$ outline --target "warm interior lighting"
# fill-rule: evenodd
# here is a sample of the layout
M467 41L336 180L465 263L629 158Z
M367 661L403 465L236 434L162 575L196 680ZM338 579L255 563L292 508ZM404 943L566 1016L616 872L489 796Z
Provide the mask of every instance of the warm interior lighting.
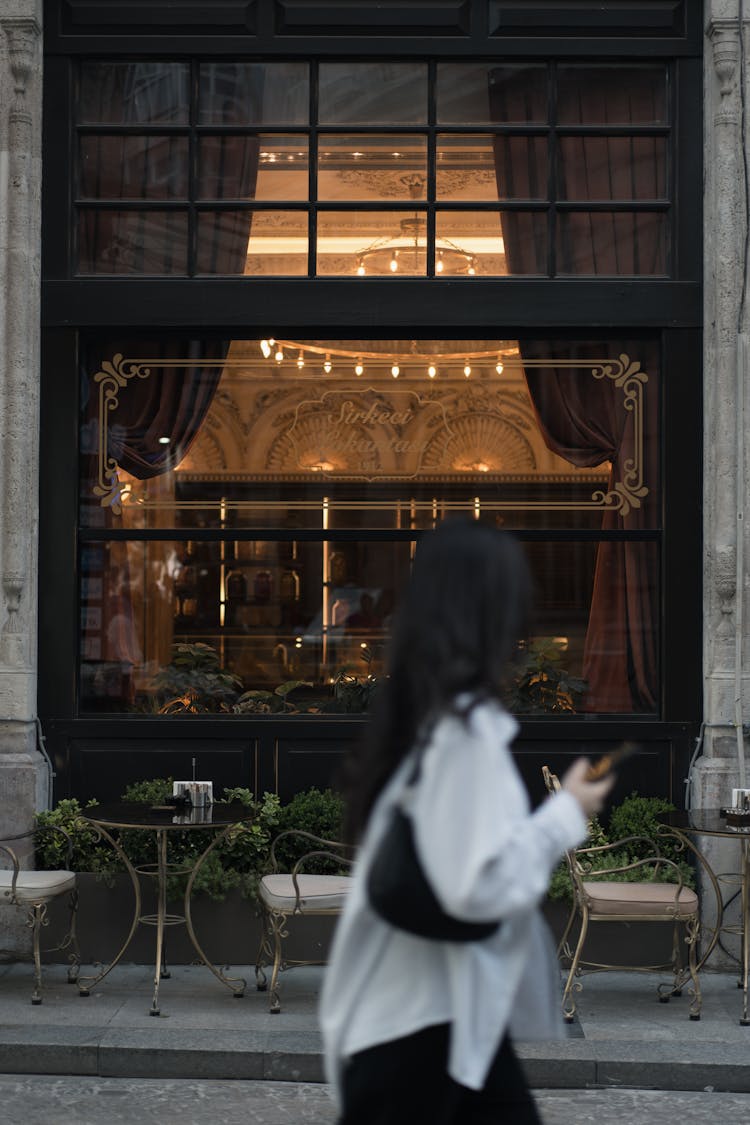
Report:
M330 374L332 368L332 364L330 354L326 354L325 360L323 365L323 369L326 374Z
M283 362L284 358L284 354L283 350L281 346L279 346L274 356L275 360L279 364Z
M471 377L472 369L467 359L463 368L463 372L466 378Z
M489 374L492 369L500 375L508 366L514 367L520 362L516 348L509 344L507 350L475 350L462 352L427 352L418 350L418 341L410 341L410 346L403 345L396 351L363 351L292 340L273 341L276 351L272 354L270 346L267 358L274 358L278 364L292 353L296 354L295 364L301 374L311 364L322 363L322 370L327 375L331 374L337 359L358 377L364 375L366 363L375 378L389 371L394 378L417 375L435 380L440 370L445 377L455 377L461 370L465 378Z
M495 368L497 374L499 375L503 373L504 369L504 365L499 356Z
M391 373L394 378L398 378L400 372L400 368L398 364L393 364L391 368Z
M158 438L158 443L161 444L165 444L163 445L169 444L171 439L167 436L162 436Z
M434 364L431 364L428 368L428 375L430 379L436 378L437 370Z
M361 359L358 358L355 368L355 373L358 377L362 375L364 371L364 367Z
M303 370L305 363L303 351L300 349L296 363L299 370Z

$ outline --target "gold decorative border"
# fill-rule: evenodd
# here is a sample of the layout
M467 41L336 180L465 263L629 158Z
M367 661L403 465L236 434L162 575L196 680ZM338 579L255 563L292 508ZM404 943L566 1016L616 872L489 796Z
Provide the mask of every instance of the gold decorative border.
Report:
M497 501L483 502L484 509L496 511L530 510L567 511L607 510L619 512L624 518L650 494L643 476L644 433L643 426L643 395L649 377L638 361L623 353L619 357L583 360L544 358L528 359L505 357L505 370L538 368L589 369L594 379L610 379L623 393L623 407L633 416L634 438L634 456L625 461L621 480L614 482L610 490L596 489L589 500L577 503L566 501ZM118 404L120 391L126 388L133 378L149 378L154 368L171 369L217 366L217 361L200 365L193 359L133 359L118 353L104 363L92 379L99 388L98 417L99 437L97 481L92 488L102 507L109 507L116 516L122 514L122 487L118 479L118 464L109 451L107 418ZM226 359L220 362L223 369L248 368L247 359ZM260 507L262 502L228 502L227 509L243 506ZM145 501L140 507L159 508L163 503ZM382 479L414 479L415 477L390 477ZM305 400L299 407L315 400Z

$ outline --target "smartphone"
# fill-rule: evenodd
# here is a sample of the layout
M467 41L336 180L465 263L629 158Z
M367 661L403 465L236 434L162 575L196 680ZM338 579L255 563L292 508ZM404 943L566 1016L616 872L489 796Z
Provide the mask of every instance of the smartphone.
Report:
M594 781L602 779L618 768L622 762L634 755L638 749L638 744L631 742L624 742L612 751L602 756L593 763L586 774L586 781Z

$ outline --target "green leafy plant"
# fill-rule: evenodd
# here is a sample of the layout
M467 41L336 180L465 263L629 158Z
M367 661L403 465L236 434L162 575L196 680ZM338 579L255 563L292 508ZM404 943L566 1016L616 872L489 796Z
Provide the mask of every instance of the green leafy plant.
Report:
M322 791L314 787L295 795L289 803L281 807L277 827L276 836L286 830L297 829L328 840L341 841L343 832L344 802L340 794L328 789ZM290 837L279 842L275 850L278 865L286 870L290 870L300 857L314 847L309 840ZM305 867L307 872L328 873L339 873L341 865L332 860L322 858Z
M592 818L589 835L585 846L593 847L635 836L646 838L639 841L631 841L621 849L616 849L580 858L588 877L595 878L597 873L615 867L624 867L658 853L664 858L676 862L684 886L695 887L695 874L692 866L683 858L676 841L660 833L660 814L673 811L676 806L663 798L641 796L634 792L620 804L612 807L607 830L603 829L597 818ZM673 867L650 865L605 875L607 882L639 882L649 880L668 883L676 882L679 876ZM549 885L548 896L552 901L572 901L572 884L567 865L564 860L554 871Z
M515 666L515 673L507 697L507 703L510 710L517 714L542 713L570 713L575 712L588 687L586 680L571 675L563 664L563 650L560 644L551 637L534 638L521 651Z
M101 876L109 876L122 868L107 841L101 840L96 830L82 815L82 805L74 798L61 800L53 810L38 812L35 823L39 827L51 826L63 829L70 839L72 846L72 854L68 860L68 843L59 832L40 832L36 839L35 861L37 868L51 870L63 869L69 866L74 871L86 870ZM84 808L88 809L97 806L97 800L90 800Z
M242 682L238 677L222 668L217 652L210 646L204 643L189 644L176 644L172 646L172 661L154 676L149 685L159 702L158 711L163 714L187 713L230 713L242 688Z
M298 711L298 707L287 698L292 692L301 687L313 687L310 681L292 680L278 685L273 691L257 690L251 690L242 694L232 708L234 713L278 713L283 712L290 713Z

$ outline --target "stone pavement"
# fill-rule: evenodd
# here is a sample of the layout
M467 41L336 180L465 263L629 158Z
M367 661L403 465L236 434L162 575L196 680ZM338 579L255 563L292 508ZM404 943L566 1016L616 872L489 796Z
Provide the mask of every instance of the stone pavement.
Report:
M75 1125L206 1125L206 1121L227 1125L335 1125L335 1112L324 1085L285 1082L201 1081L186 1079L139 1079L0 1075L0 1102L3 1125L45 1125L64 1119ZM545 1125L675 1125L699 1125L746 1121L750 1110L750 1095L728 1093L599 1089L535 1091L535 1099Z
M0 965L0 1072L9 1075L49 1075L133 1079L189 1079L203 1083L228 1079L269 1082L318 1083L322 1081L320 1038L315 1019L323 968L291 967L282 977L282 1014L267 1013L267 993L256 993L251 968L232 970L248 979L247 995L238 1000L202 966L176 966L161 986L161 1017L150 1017L151 972L147 966L119 965L84 999L66 982L64 966L46 966L44 1004L30 1005L31 975L29 964ZM750 1092L750 1027L739 1026L741 994L731 973L706 973L702 976L704 997L702 1020L688 1020L688 995L659 1005L654 989L659 978L645 973L605 973L585 976L579 1000L580 1019L563 1042L517 1044L533 1087L546 1090L638 1087L656 1090Z

